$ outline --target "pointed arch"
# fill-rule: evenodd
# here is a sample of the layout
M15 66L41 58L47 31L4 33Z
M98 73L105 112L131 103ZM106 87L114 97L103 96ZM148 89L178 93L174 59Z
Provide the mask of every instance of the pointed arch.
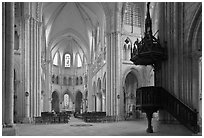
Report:
M74 64L75 62L75 67L78 67L76 68L82 67L82 63L83 63L81 56L79 52L77 52L75 56L75 60Z
M137 68L135 67L129 66L131 67L129 67L123 72L122 79L122 86L126 85L125 84L125 79L129 72L131 72L136 76L138 84L138 88L142 86L143 85L143 81L142 77L139 72Z
M102 91L102 111L105 112L106 112L106 71L103 76L103 80Z
M97 107L96 98L96 92L97 94L96 90L97 92L96 82L94 80L93 85L93 89L92 102L92 110L95 111L96 111L96 105Z
M88 59L90 59L90 55L88 47L89 47L89 42L86 41L80 33L71 28L68 28L58 33L49 40L51 41L49 41L47 50L51 49L49 50L51 50L58 45L56 44L58 43L64 39L68 38L69 37L73 38L77 43L82 50L84 54L87 58Z
M188 50L188 54L190 58L188 60L189 73L189 77L188 81L190 85L191 83L191 90L188 95L189 95L190 102L190 106L191 106L198 111L198 120L200 121L202 118L202 98L200 98L202 94L202 87L201 83L202 81L200 78L201 74L200 70L202 70L202 3L199 3L194 14L192 18L192 21L189 28L187 39Z
M69 89L66 89L61 96L61 99L63 99L65 94L68 94L71 99L71 100L73 103L75 99L73 94L72 93Z
M52 94L51 108L53 110L56 112L59 112L59 95L57 91L53 91Z
M63 60L64 58L63 63L65 64L63 64L66 69L68 66L68 68L71 67L72 62L71 64L72 59L71 54L67 53L65 53L64 56Z
M59 51L58 51L54 54L53 61L53 65L58 66L60 66L61 62L60 58L61 60L60 55Z
M198 38L199 37L198 32L199 34L199 30L202 30L202 4L199 4L197 7L197 9L192 19L192 20L188 34L187 43L189 46L187 46L192 48L192 50L196 49L196 47L195 46L197 42L195 38ZM200 37L202 37L201 35Z
M132 44L132 42L130 38L128 36L124 41L124 45L126 49L126 50L131 48Z
M66 87L67 83L67 78L68 77L64 76L63 81L63 85L65 85Z
M82 113L82 107L83 93L82 95L81 91L77 91L76 93L75 100L75 112Z

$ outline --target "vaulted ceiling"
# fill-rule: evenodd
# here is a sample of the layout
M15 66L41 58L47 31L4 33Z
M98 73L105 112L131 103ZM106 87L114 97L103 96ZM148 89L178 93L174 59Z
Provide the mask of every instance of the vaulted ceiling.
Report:
M43 22L45 26L46 32L46 44L48 48L49 46L53 57L58 50L61 54L62 54L71 49L76 52L82 51L88 59L89 59L91 47L91 37L93 29L98 25L103 26L103 22L105 21L105 14L102 6L100 3L84 2L65 2L67 3L59 2L61 3L55 2L49 2L47 3L43 3ZM72 45L73 42L77 43L76 45ZM72 48L70 47L75 47L78 46L78 48Z

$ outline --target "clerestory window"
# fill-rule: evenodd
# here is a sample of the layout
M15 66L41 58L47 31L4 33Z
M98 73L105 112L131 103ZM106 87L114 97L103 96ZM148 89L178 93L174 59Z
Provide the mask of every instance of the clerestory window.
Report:
M71 65L71 58L70 54L65 54L65 61L64 59L65 63L65 67L70 67Z
M125 19L124 23L128 25L136 26L137 27L141 27L141 12L140 7L136 4L129 2L131 3L127 2L129 3L126 3L125 14L124 13L125 18L123 19Z

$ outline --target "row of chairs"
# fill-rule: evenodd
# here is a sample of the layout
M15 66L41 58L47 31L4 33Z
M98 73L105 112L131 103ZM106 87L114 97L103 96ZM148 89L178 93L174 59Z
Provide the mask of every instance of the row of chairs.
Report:
M113 116L106 116L106 112L86 112L82 114L83 120L86 122L112 122L116 121L116 118Z
M70 119L72 113L68 111L64 111L66 112L60 112L56 113L50 112L43 112L41 113L41 117L35 117L35 121L36 125L38 123L48 124L53 123L68 123Z

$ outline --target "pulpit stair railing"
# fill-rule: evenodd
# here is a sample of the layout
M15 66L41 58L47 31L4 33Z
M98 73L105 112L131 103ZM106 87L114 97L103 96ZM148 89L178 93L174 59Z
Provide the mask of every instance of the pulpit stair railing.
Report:
M166 110L180 122L195 133L199 132L198 131L197 118L197 112L198 111L194 110L185 104L180 100L173 95L167 91L165 89L161 88L162 90L161 97L163 110L164 109Z
M157 87L152 86L148 87L142 87L137 89L136 96L136 107L144 112L146 112L148 119L148 123L149 121L147 132L153 133L151 132L153 132L151 124L151 120L153 112L155 112L161 109L164 110L166 110L168 112L182 124L188 128L195 133L199 132L198 131L197 118L197 114L196 110L191 109L190 107L185 104L180 100L170 93L163 88L161 87Z

